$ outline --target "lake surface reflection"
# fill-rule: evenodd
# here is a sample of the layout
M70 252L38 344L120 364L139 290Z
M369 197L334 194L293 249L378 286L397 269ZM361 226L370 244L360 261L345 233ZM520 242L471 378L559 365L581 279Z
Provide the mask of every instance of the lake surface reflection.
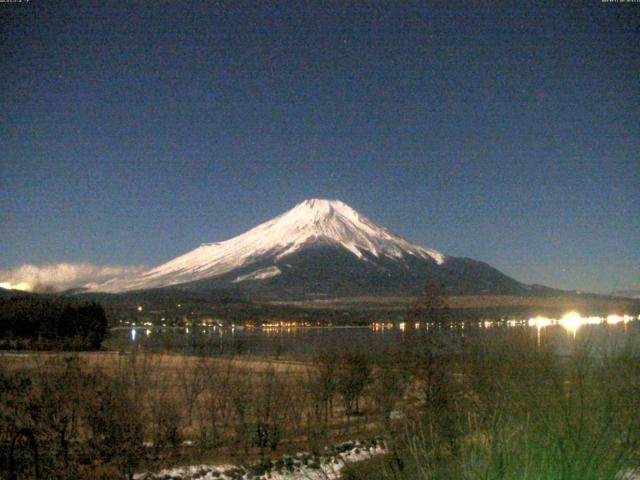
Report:
M605 317L583 317L571 311L559 319L540 317L528 319L486 320L479 322L453 322L450 326L442 327L421 323L413 324L406 323L390 324L374 323L368 326L297 327L276 325L250 328L235 326L218 326L164 327L154 326L118 327L113 330L104 347L123 351L135 345L153 351L169 351L180 353L202 355L245 355L300 357L319 354L329 348L339 352L353 348L363 349L373 353L407 349L428 341L435 331L439 336L456 338L464 343L482 342L486 344L507 340L512 336L526 334L541 348L552 349L561 355L570 355L577 348L587 346L597 354L608 354L625 349L640 352L640 320L636 317L612 315Z

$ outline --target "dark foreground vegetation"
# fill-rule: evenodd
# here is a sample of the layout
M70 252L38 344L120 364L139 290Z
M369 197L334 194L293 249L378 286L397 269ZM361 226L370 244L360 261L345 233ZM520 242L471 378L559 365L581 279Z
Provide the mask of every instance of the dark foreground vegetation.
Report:
M560 357L549 347L540 346L529 330L513 328L489 335L481 330L439 327L428 338L408 336L397 348L373 351L360 344L339 352L327 346L321 354L300 363L154 354L135 349L125 354L40 354L2 358L0 374L0 477L7 475L12 441L18 438L12 460L20 478L31 478L34 467L30 435L37 444L41 478L123 478L135 472L182 464L203 463L266 464L284 452L319 451L325 446L347 439L384 438L388 453L367 463L352 465L344 475L352 479L609 479L640 464L640 360L634 351L625 348L614 354L581 347L572 356Z
M634 345L601 351L576 341L573 354L560 356L551 342L543 342L526 327L479 329L475 323L452 323L445 292L439 286L428 286L422 296L405 312L406 322L430 320L429 330L409 331L399 341L374 345L356 342L346 348L327 343L297 362L201 352L198 356L173 355L134 344L118 352L0 354L0 478L35 478L70 479L106 479L131 477L135 472L196 463L252 464L250 471L258 475L284 453L307 451L313 454L344 440L384 439L387 454L351 466L342 474L349 479L556 479L561 480L618 479L640 465L640 357ZM82 348L99 348L107 323L99 305L66 305L18 299L0 304L3 337L20 345L50 345L62 341ZM601 328L627 328L627 324Z
M425 356L421 372L412 384L421 391L406 422L394 425L387 424L388 455L351 467L343 477L350 480L363 479L465 479L538 479L577 480L632 479L640 463L640 357L630 349L613 354L596 351L585 345L579 346L573 356L560 358L551 350L540 349L527 335L512 335L497 342L468 342L460 355Z
M0 298L0 349L56 350L98 350L107 332L108 321L102 306L96 303L73 304L44 296L33 296L29 295L4 299Z

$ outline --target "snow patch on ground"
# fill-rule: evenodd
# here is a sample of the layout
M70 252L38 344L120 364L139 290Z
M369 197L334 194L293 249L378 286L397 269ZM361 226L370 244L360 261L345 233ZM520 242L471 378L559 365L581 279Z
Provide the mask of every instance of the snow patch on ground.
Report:
M162 470L156 473L141 473L133 475L135 480L279 480L337 480L340 476L340 472L346 465L368 459L386 452L381 441L374 440L369 442L348 442L329 448L327 447L322 455L313 455L307 452L301 452L292 456L286 455L275 461L271 461L268 468L248 467L229 465L204 465L188 466Z
M443 254L434 250L420 247L420 250L427 254L429 256L439 265L443 264L446 260L446 256Z
M276 266L272 266L266 268L260 269L245 275L238 276L237 278L233 280L233 283L236 283L249 280L259 280L271 278L278 275L282 273L280 269Z

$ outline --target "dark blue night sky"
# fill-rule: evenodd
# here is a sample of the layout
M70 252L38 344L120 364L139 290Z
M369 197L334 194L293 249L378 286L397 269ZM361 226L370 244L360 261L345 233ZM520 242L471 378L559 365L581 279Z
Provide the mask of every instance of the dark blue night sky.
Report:
M2 92L0 98L0 270L27 263L88 262L99 264L159 264L204 242L228 239L310 197L336 198L415 243L450 254L481 259L524 282L604 292L640 287L640 3L602 3L598 0L555 2L474 2L135 2L137 1L0 3Z

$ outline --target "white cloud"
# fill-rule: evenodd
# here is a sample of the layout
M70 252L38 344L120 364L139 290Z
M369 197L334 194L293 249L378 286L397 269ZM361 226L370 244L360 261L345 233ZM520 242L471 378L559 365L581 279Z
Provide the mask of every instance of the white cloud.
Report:
M31 291L62 290L91 284L100 283L116 277L134 275L146 270L146 266L96 265L89 263L59 263L40 265L25 264L14 268L5 270L0 269L0 287Z

